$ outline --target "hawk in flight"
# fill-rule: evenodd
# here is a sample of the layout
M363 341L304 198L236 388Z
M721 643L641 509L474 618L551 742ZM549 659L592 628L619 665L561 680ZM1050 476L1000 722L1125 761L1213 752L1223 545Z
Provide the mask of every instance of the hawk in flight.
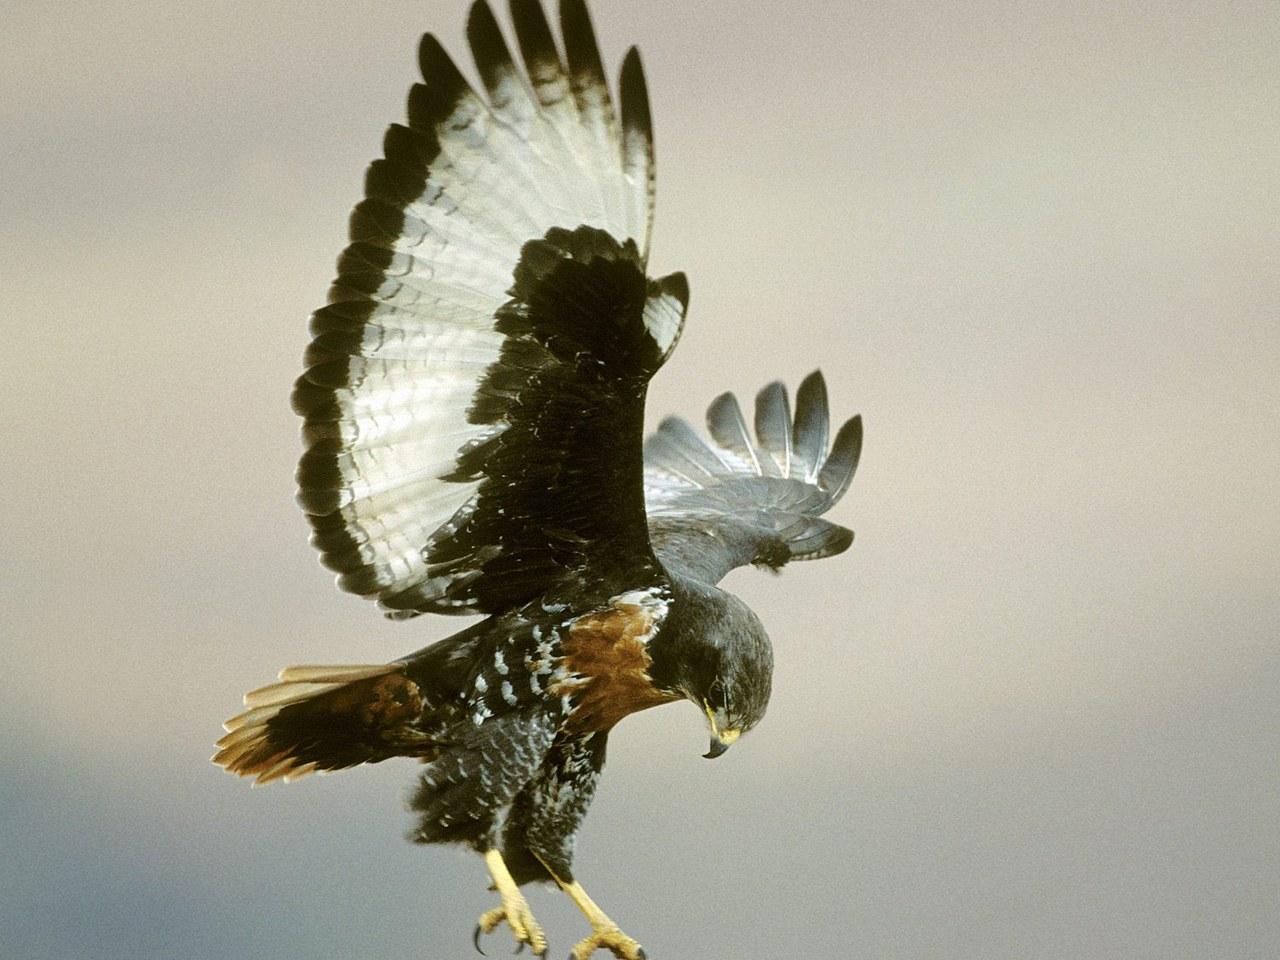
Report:
M785 388L776 382L758 393L751 431L733 395L722 395L708 410L709 441L677 417L642 435L647 384L675 347L684 324L689 289L682 273L651 280L647 274L655 165L649 107L640 58L633 47L624 58L615 107L583 0L561 0L559 49L538 0L511 0L521 71L485 1L470 10L466 34L484 92L474 91L433 35L418 50L424 82L409 91L407 124L393 124L370 168L326 304L313 315L304 371L292 393L306 448L297 469L298 499L313 528L312 541L342 589L376 600L393 619L432 613L485 615L476 625L389 664L287 667L276 682L245 695L246 710L228 721L214 763L264 784L406 755L425 764L413 800L418 843L465 843L483 856L501 903L480 917L475 942L505 921L519 945L543 956L548 945L519 888L532 881L554 882L581 908L593 930L571 954L583 960L600 947L632 960L644 953L588 896L571 869L574 840L601 773L611 728L632 712L685 698L704 712L714 758L760 721L771 691L772 651L761 621L742 601L715 586L733 568L827 557L848 548L852 532L820 518L843 495L855 470L862 440L859 418L830 435L826 388L817 372L799 385L793 415Z

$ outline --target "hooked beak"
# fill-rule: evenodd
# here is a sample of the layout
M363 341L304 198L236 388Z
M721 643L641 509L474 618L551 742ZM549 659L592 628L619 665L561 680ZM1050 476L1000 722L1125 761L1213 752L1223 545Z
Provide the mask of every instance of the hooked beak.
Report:
M741 729L734 728L719 729L714 711L704 701L704 710L707 716L711 734L708 752L702 756L708 759L714 759L724 754L741 736Z
M714 736L710 739L709 750L703 757L709 759L714 759L724 754L739 736L739 731L735 730L728 730L719 736Z

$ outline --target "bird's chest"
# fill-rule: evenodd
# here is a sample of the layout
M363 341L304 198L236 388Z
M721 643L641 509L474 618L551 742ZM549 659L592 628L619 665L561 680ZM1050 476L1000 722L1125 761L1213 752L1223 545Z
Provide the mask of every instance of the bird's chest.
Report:
M554 695L568 697L572 706L565 725L577 733L608 731L623 718L638 711L680 699L655 687L649 673L651 662L647 641L655 629L656 621L654 611L638 604L617 603L604 612L591 614L574 621L561 641L562 661L565 677L550 688Z

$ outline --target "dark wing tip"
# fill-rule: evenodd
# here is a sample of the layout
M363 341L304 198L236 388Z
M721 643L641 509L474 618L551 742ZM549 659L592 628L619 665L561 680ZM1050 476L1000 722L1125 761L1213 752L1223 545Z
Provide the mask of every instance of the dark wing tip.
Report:
M827 556L843 553L851 546L855 538L854 530L841 526L836 525L836 532L833 536L829 546Z
M788 394L786 387L781 380L775 380L767 384L758 391L755 398L756 407L755 411L757 431L759 432L762 422L771 426L782 415L786 422L787 429L790 430L790 406Z
M863 427L861 415L856 415L841 426L832 445L831 452L822 468L818 478L818 485L828 493L831 503L836 502L846 491L856 471L860 456L863 437Z
M827 392L825 378L820 368L814 370L804 377L797 390L797 406L799 406L799 396L821 394L825 400Z
M807 560L822 559L845 552L854 542L854 532L846 527L826 521L819 521L820 526L808 537L792 545L795 559Z
M637 46L631 45L624 56L621 70L624 76L631 76L643 83L644 77L640 53Z
M821 559L842 553L850 547L854 539L854 532L846 527L826 520L813 518L807 526L787 538L786 543L791 559L805 561Z
M638 47L631 46L624 57L620 75L620 93L623 125L626 129L642 133L646 139L652 140L651 118L646 81Z
M675 272L659 279L658 284L663 293L670 295L680 302L683 308L687 311L690 293L687 277L684 272Z
M803 558L807 560L822 559L841 554L850 548L855 538L854 531L843 526L832 524L831 530L822 543Z
M559 9L562 23L569 22L590 25L590 18L587 3L583 0L560 0Z
M745 423L735 394L730 391L725 391L714 398L709 405L707 411L707 427L714 437L719 426L727 422L735 423L735 433L738 424L742 425L742 432L745 433Z
M758 391L755 400L754 423L759 446L770 455L782 477L790 476L792 446L792 427L789 398L785 385L780 381L773 381ZM763 464L768 473L774 473Z
M421 73L426 83L438 85L452 92L461 93L467 89L468 84L448 53L434 34L426 33L421 39L418 49L418 62Z
M758 391L756 397L757 403L761 402L767 398L771 401L780 393L785 400L787 393L785 385L781 380L775 380L768 383Z
M604 84L605 75L592 23L585 0L562 0L560 7L560 22L566 57L571 74L598 84Z
M814 370L801 381L796 393L795 428L797 435L820 433L821 437L819 448L812 452L816 453L815 465L821 461L821 457L825 454L826 434L829 422L829 412L828 393L825 380L820 370Z
M450 116L460 101L471 92L469 85L437 38L429 33L423 36L418 49L419 67L425 83L412 86L409 97L409 122L411 127L423 130L431 130Z
M495 16L486 0L477 0L470 9L466 25L466 34L474 62L483 84L492 97L493 93L503 76L514 72L514 64Z
M559 67L559 56L550 27L539 0L510 0L509 8L519 47L532 81L537 71L537 65L545 63Z
M745 459L756 472L760 472L762 467L737 398L732 392L724 392L714 399L708 408L706 418L708 431L717 444Z
M815 370L805 377L797 389L794 425L794 452L797 464L804 472L806 479L813 480L826 457L829 429L829 414L827 390L824 378L820 370Z

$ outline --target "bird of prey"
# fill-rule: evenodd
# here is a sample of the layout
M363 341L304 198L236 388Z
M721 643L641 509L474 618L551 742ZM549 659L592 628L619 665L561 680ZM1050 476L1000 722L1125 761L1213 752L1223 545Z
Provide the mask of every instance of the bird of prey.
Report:
M548 943L519 888L532 881L554 882L579 906L593 929L571 954L581 960L602 948L629 960L644 953L590 898L572 872L574 840L601 774L610 730L630 713L684 698L704 713L715 758L761 720L770 695L773 651L761 621L742 601L715 586L731 569L748 563L772 568L842 552L853 533L821 517L846 491L860 456L861 422L855 417L830 436L826 387L816 371L799 385L793 416L784 386L771 383L757 395L752 432L732 394L724 394L708 410L709 441L681 419L669 418L646 440L642 429L647 385L681 337L689 297L684 275L646 276L655 177L650 112L640 58L633 47L622 64L615 108L583 0L561 0L559 47L537 0L510 0L520 70L487 3L478 0L465 28L483 91L475 91L431 34L418 47L423 81L409 91L407 124L393 124L369 169L326 305L317 311L292 403L304 422L297 497L313 528L312 541L342 589L377 601L393 619L429 613L485 615L471 627L388 664L286 667L277 682L245 695L246 710L228 721L213 762L262 784L404 756L424 763L414 798L416 842L465 844L483 856L500 903L479 918L475 941L505 922L519 945L545 956Z

